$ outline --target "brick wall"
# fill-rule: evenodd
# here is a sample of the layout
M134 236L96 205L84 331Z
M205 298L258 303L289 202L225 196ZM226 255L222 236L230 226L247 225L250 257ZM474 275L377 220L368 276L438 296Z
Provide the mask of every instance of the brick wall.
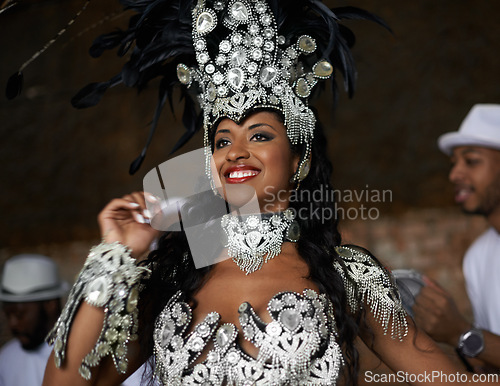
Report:
M466 216L454 209L425 209L427 210L410 211L402 215L394 216L383 215L378 220L358 221L345 220L341 227L345 243L351 243L366 247L380 259L384 264L393 269L402 268L411 268L419 270L437 281L446 289L452 293L461 311L469 317L471 311L464 288L461 267L462 258L467 247L487 227L483 218L471 216ZM44 254L53 257L58 263L63 277L70 282L73 282L83 263L90 247L100 241L95 239L88 241L78 241L60 244L44 244L26 248L4 248L0 250L0 265L14 254L31 252ZM3 333L0 344L9 336L5 331L5 320L2 313L0 321Z

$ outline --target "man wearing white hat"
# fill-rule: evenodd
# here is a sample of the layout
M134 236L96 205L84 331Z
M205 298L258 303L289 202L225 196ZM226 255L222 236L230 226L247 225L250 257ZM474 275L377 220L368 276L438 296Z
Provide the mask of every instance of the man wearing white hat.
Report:
M68 284L60 279L57 266L53 260L45 256L30 254L25 254L12 257L4 265L0 283L0 300L3 304L3 309L10 329L15 338L8 342L0 351L0 386L41 386L46 363L50 353L51 349L44 341L45 337L59 316L61 309L61 298L69 288Z
M461 125L459 131L443 134L438 140L439 149L451 157L452 167L449 176L450 181L455 185L455 199L465 213L483 215L490 225L489 229L478 238L467 251L463 263L463 268L467 290L474 314L474 325L467 321L459 312L451 296L435 283L428 280L417 299L414 308L416 322L434 339L454 345L461 356L466 359L476 357L489 366L500 369L500 104L476 104L471 110Z

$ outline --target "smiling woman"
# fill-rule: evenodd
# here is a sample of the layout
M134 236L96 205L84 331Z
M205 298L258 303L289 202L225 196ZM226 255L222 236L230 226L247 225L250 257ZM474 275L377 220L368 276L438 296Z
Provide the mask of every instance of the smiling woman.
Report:
M265 111L252 113L240 125L228 119L221 120L215 132L213 157L217 175L225 192L229 190L230 194L224 193L223 197L231 204L240 208L247 200L242 203L241 199L247 195L237 189L226 188L228 184L234 185L241 184L252 187L256 195L260 208L266 207L266 211L275 212L282 211L288 207L288 199L290 192L294 189L293 177L298 167L300 156L294 153L287 135L285 126L277 113ZM288 195L278 195L278 192L288 192Z
M355 37L340 19L367 19L385 25L380 19L360 9L347 7L331 10L319 1L261 0L138 1L121 0L126 6L136 12L127 31L115 31L96 40L92 53L118 46L122 55L133 45L134 49L122 72L110 81L86 86L73 101L77 106L96 103L108 87L122 82L141 89L154 77L162 77L159 102L152 129L156 126L158 115L174 85L180 82L188 105L185 115L188 131L181 144L195 132L195 122L203 122L206 177L212 188L188 201L179 211L198 218L196 233L187 227L184 217L178 231L159 232L148 225L146 204L160 199L140 191L112 200L98 216L103 242L92 249L61 316L49 337L55 347L45 375L44 385L79 384L117 385L145 361L154 366L157 380L166 385L191 384L232 385L357 384L359 364L358 347L365 345L394 370L415 374L437 370L451 374L459 371L431 340L417 330L405 311L390 272L363 248L341 244L336 215L320 219L312 213L333 206L331 200L290 200L290 193L300 188L310 198L318 189L333 197L324 133L309 100L317 83L333 77L335 69L343 75L348 92L352 94L356 74L350 49ZM218 248L203 244L205 254L215 254L215 259L201 269L195 266L193 249L197 234L213 239ZM196 95L202 109L199 121L187 88ZM222 218L204 210L213 206L229 208ZM247 203L254 195L259 205L249 211ZM137 169L145 155L145 149L132 168Z

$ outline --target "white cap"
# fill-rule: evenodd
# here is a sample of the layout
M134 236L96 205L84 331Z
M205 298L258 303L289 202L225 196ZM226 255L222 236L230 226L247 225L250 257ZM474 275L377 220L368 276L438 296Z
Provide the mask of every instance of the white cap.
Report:
M454 148L458 146L477 146L500 150L500 104L475 104L472 108L462 123L457 132L451 132L441 135L438 139L438 144L441 151L450 156Z
M13 302L20 302L39 301L60 298L68 291L69 285L60 279L56 263L48 257L36 254L21 254L11 258L5 263L0 284L0 301Z

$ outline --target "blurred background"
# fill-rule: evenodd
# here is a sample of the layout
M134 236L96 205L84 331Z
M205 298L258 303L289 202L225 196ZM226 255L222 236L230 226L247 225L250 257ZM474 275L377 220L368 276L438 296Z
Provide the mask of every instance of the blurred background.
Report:
M436 139L442 133L455 130L475 103L500 103L500 25L498 21L500 2L485 0L380 0L324 1L330 6L355 5L378 14L391 26L393 34L369 22L351 21L344 23L356 33L357 41L353 51L359 73L356 94L351 101L341 89L337 108L333 112L331 95L326 95L315 104L328 131L330 152L334 165L334 185L341 193L347 190L360 193L362 199L338 203L347 210L341 225L345 241L365 246L391 268L414 268L427 274L453 293L462 311L471 314L464 290L461 263L466 248L487 226L482 218L463 215L453 202L453 188L447 180L449 161L437 148ZM74 110L69 101L78 90L89 82L106 80L119 71L122 61L112 52L105 52L106 65L87 55L93 37L128 23L117 1L94 1L65 35L25 70L24 90L21 96L9 102L2 93L8 77L58 32L83 4L83 0L19 0L18 4L0 15L0 183L0 264L16 253L33 252L49 255L59 261L64 278L72 282L86 256L89 247L99 241L96 217L101 208L111 199L142 188L142 179L149 170L173 156L202 147L202 136L198 135L178 153L169 155L172 146L182 134L181 111L174 115L166 108L143 166L133 177L128 174L129 164L140 152L146 140L157 97L155 83L141 93L119 86L108 91L99 105L88 110ZM360 219L362 205L371 218ZM387 192L376 200L376 192Z

